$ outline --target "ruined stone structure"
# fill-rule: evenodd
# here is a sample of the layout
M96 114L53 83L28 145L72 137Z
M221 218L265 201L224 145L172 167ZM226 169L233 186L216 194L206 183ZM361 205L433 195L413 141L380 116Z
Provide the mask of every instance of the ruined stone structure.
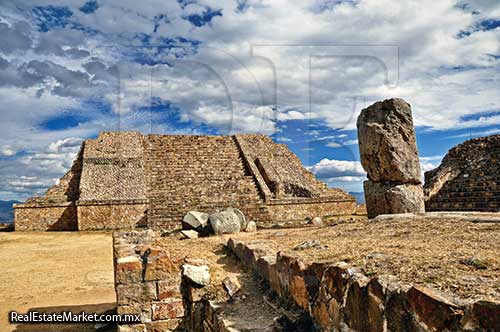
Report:
M324 331L381 332L422 331L475 331L480 332L497 331L500 326L500 302L482 299L472 299L464 300L418 283L408 284L391 275L367 276L362 270L347 263L323 257L320 261L312 261L295 252L274 250L272 240L254 239L240 240L238 235L224 242L226 251L208 238L190 240L187 244L174 238L163 238L150 231L114 232L114 267L118 314L139 314L140 321L133 324L122 323L118 325L118 332L159 332L182 331L226 332L263 331L285 332L294 331L309 332ZM205 269L211 277L202 284L195 284L183 274L185 264L194 264ZM201 258L189 257L185 250L178 249L190 245ZM234 261L234 255L240 262Z
M401 99L389 99L384 101L376 103L362 111L357 121L360 154L362 166L368 172L368 180L364 182L364 188L368 217L372 218L380 214L407 213L424 212L424 202L420 166L410 105Z
M44 196L29 199L23 204L15 205L15 220L16 230L82 230L128 228L146 226L156 229L180 229L182 217L190 210L213 211L231 206L242 210L249 219L262 223L273 220L303 219L307 217L354 213L356 207L355 198L340 190L328 188L301 165L300 160L283 145L274 143L269 137L262 135L208 136L180 135L143 135L137 132L105 132L96 139L91 139L84 142L71 170L61 178L58 184L48 190Z
M425 185L426 211L473 211L496 212L500 211L500 134L492 136L472 139L457 146L449 151L438 168L425 173Z

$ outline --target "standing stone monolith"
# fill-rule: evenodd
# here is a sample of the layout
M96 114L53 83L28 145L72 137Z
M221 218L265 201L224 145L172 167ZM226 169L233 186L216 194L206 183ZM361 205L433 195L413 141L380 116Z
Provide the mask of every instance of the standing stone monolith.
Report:
M364 184L365 198L369 219L381 214L410 213L420 213L425 211L421 172L410 104L401 99L395 98L377 102L363 110L357 120L358 135L361 163L368 175L368 179Z

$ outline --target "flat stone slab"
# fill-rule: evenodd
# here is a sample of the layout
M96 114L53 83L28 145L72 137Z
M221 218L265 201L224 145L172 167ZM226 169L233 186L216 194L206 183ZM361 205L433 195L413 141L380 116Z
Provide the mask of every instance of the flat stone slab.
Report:
M451 211L449 212L430 212L414 214L413 213L393 214L386 214L380 215L372 219L374 221L383 221L404 220L402 219L411 220L423 220L427 218L438 219L456 219L462 221L477 223L500 223L500 213L488 212L455 212Z

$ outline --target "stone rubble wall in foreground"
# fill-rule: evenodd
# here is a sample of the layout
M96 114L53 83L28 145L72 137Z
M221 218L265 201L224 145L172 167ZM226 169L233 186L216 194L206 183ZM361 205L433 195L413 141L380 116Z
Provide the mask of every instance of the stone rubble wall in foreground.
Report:
M301 309L309 313L319 331L360 331L380 332L389 331L393 332L408 331L474 331L479 332L500 331L500 303L481 300L471 303L453 298L447 295L425 287L400 283L395 277L389 276L370 279L345 263L308 263L296 257L280 252L276 254L266 247L265 241L257 241L246 243L230 239L227 246L237 255L248 268L252 269L270 285L271 289L284 299L288 299Z

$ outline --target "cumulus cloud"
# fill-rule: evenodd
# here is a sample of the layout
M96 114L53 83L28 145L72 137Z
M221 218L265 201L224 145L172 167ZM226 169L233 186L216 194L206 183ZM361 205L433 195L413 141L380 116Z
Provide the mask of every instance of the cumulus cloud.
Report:
M352 161L329 159L325 158L309 168L316 176L326 182L329 186L334 187L341 188L349 192L359 192L363 191L363 181L366 180L366 174L359 161Z
M0 155L8 157L12 156L16 154L16 151L9 146L4 146L0 148Z
M21 176L52 180L62 174L70 154L57 159L73 148L68 137L89 138L104 129L131 129L165 132L202 132L205 128L218 133L245 132L277 133L285 128L277 123L319 121L332 129L355 129L355 121L360 110L377 100L396 96L405 98L412 104L415 124L434 130L476 128L475 133L499 123L499 45L500 29L485 23L499 21L500 5L494 0L444 1L424 0L417 5L411 1L366 0L339 2L311 0L299 1L245 1L223 0L173 1L153 0L142 2L111 0L82 6L82 1L72 0L50 5L45 1L20 1L0 3L0 93L2 118L0 138L4 147L0 154L17 160L17 164L6 165L6 171ZM313 166L319 175L334 174L339 182L352 184L365 176L353 165L331 160ZM42 126L45 121L69 114L84 114L86 119L77 125L51 130ZM331 147L353 145L357 142L349 137L308 135L304 126L306 137L323 141ZM26 151L35 167L20 163ZM42 174L43 167L53 167L55 173ZM45 152L54 158L46 160L41 157ZM8 156L10 150L17 154Z
M70 149L74 150L75 148L80 146L83 140L80 138L72 137L61 140L57 140L57 141L50 144L48 148L49 151L56 153L60 152L64 150Z
M345 176L362 177L366 174L360 162L356 161L350 161L330 159L325 158L321 160L309 169L319 178L325 179Z

